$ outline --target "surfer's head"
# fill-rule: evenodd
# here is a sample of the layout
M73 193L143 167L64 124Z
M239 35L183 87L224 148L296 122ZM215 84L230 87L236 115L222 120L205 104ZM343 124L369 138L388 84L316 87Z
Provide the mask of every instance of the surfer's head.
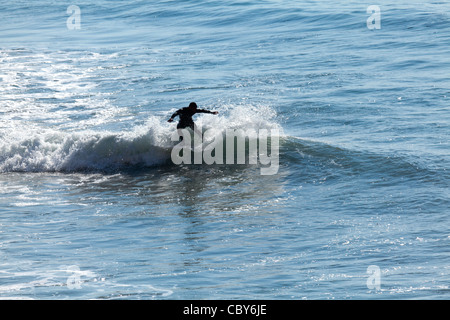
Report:
M192 109L196 110L197 108L197 104L195 102L191 102L189 105L189 108Z

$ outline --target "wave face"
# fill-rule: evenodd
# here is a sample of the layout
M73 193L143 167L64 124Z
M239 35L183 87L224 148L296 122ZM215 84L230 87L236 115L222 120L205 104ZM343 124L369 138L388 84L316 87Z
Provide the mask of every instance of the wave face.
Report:
M124 133L86 131L78 133L68 133L55 130L17 132L1 138L0 172L117 172L129 170L145 170L152 167L173 166L171 156L172 148L180 142L171 140L172 135L176 133L173 127L164 123L166 119L154 117L144 125ZM279 139L279 157L280 166L288 171L297 170L292 179L305 179L316 178L330 181L355 177L366 178L370 181L400 179L403 183L409 180L418 181L425 178L436 183L445 182L446 177L439 168L430 168L406 156L399 156L347 149L323 142L282 135ZM241 129L244 135L252 125L255 131L261 129L278 129L277 123L236 121L246 109L239 108L231 112L234 116L210 118L206 126L199 125L205 131L210 130L216 135L226 136L226 129ZM245 156L249 154L249 139L257 139L246 135ZM211 144L211 140L204 139L203 149ZM226 165L226 148L224 143L223 154ZM233 151L236 156L237 142ZM250 163L247 156L244 163ZM235 160L232 164L238 164ZM230 120L235 116L235 120Z
M449 299L450 106L450 1L379 0L367 3L355 0L335 1L262 0L199 1L173 0L93 1L17 0L0 2L0 298L25 299L288 299ZM193 101L204 109L219 110L219 115L195 115L195 122L205 131L223 135L229 130L279 130L279 170L273 175L260 174L264 163L239 165L174 165L170 154L177 142L171 140L177 124L166 122L172 113ZM380 6L380 30L367 27L369 5ZM68 5L80 7L80 29L68 28Z
M173 164L171 157L172 148L180 143L171 140L176 131L160 124L162 120L156 118L144 127L137 128L133 131L126 133L96 132L68 133L50 130L43 132L28 132L22 135L15 132L19 139L10 137L3 137L2 141L0 161L0 172L91 172L95 171L104 172L117 172L130 169L134 170L157 166ZM203 148L207 147L212 142L204 139ZM219 132L214 128L214 135L219 134L225 136L225 131ZM244 150L248 153L248 143Z
M36 134L28 133L20 141L6 142L9 138L3 140L0 170L4 172L56 172L111 171L123 169L129 166L150 166L163 163L168 159L167 150L157 139L152 129L140 135L136 133L127 135L110 133L87 132L79 133L66 133L55 131Z

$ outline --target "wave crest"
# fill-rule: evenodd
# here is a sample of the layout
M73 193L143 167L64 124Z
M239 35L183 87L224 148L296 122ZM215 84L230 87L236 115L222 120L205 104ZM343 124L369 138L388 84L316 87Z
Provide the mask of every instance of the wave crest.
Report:
M175 125L166 123L166 117L159 117L153 116L143 125L132 128L130 131L117 133L105 131L100 132L90 130L78 132L70 132L39 128L16 130L7 133L4 131L0 141L0 172L56 172L115 171L129 168L158 166L171 163L171 151L176 142L171 142L171 137L175 130ZM206 115L196 116L196 123L205 130L211 128L213 132L222 133L228 128L253 128L257 130L264 128L278 128L279 126L273 119L276 113L269 107L223 106L220 116Z

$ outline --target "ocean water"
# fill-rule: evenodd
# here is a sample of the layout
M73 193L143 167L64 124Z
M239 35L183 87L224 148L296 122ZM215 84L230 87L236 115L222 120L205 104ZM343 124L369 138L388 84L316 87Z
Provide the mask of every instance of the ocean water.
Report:
M443 1L282 1L276 0L256 1L58 1L0 1L0 265L0 299L450 299L450 3ZM279 130L279 167L276 174L261 175L262 164L175 165L170 156L176 124L166 122L172 113L192 101L206 109L219 111L219 115L195 115L196 124L219 133L230 129ZM371 5L379 6L379 13L367 9Z

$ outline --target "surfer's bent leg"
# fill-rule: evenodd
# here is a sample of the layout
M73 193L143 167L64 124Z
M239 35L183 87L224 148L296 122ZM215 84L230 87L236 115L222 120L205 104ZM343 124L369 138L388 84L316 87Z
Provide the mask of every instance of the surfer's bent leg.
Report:
M182 132L181 134L181 129L189 128L193 130L195 132L196 127L195 126L194 122L187 123L183 123L179 122L177 126L178 133L180 137L180 140L178 141L182 141L183 139Z
M183 141L182 129L184 129L184 126L180 123L178 123L177 126L177 131L179 136L179 140L180 142Z
M182 129L191 128L193 131L194 129L194 123L185 124L181 123L180 122L177 126L178 136L179 134L180 138L179 141L183 141Z
M202 132L198 129L197 124L196 126L194 122L191 127L194 132L195 133L200 137L202 137Z

